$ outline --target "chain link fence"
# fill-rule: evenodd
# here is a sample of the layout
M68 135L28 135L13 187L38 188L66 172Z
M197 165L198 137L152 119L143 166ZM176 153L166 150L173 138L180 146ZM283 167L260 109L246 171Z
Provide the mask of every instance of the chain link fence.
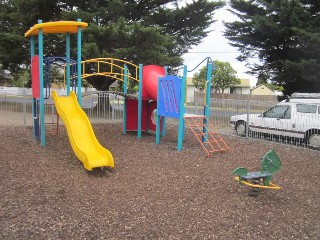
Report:
M0 125L4 126L8 125L15 126L32 126L34 117L33 116L32 109L33 99L31 95L28 91L14 92L7 91L5 92L0 92ZM100 123L108 121L122 121L123 117L123 108L124 98L115 94L107 92L89 92L83 94L82 107L92 123ZM57 123L57 114L52 99L44 99L45 105L45 124L50 125ZM62 124L62 122L58 120L58 124Z
M238 96L233 98L221 98L212 97L210 100L210 116L209 120L216 130L222 134L239 135L246 137L254 138L306 147L308 146L304 138L298 138L290 136L286 137L275 134L268 134L261 132L252 131L244 126L242 133L240 132L241 128L237 129L231 126L230 120L232 116L244 116L246 122L250 124L252 116L260 116L278 103L276 98L268 98L260 100L249 98L245 94L242 99ZM83 109L86 113L92 123L119 122L123 122L123 117L124 97L114 93L100 92L88 92L83 93ZM32 99L30 93L24 91L17 94L10 92L0 92L0 125L33 126ZM186 106L186 113L204 115L204 96L197 96L194 98L188 98ZM45 101L45 120L47 124L54 125L57 121L57 117L53 103L50 98ZM315 119L309 114L308 120L300 118L302 123L308 125L310 122L319 120L320 112L320 105L314 115L319 118ZM320 132L315 131L314 140L317 145L320 140ZM272 126L266 126L266 131L272 132ZM58 124L63 124L61 120ZM176 121L169 121L174 123Z

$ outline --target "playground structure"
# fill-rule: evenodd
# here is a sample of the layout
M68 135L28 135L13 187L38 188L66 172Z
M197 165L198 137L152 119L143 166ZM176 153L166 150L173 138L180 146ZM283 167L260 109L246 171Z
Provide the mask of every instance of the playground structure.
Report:
M165 137L166 125L166 118L179 118L178 141L177 151L182 150L182 145L184 136L185 122L201 144L209 157L211 153L228 151L229 149L220 135L209 122L209 109L211 82L212 63L207 63L206 100L206 104L204 107L204 115L186 114L185 101L187 71L187 67L184 66L183 76L179 77L171 75L167 75L167 71L166 67L151 65L143 66L142 64L136 65L122 60L110 58L99 58L82 61L82 78L97 75L110 77L123 82L123 92L119 94L125 97L124 104L123 131L124 135L128 131L137 131L137 137L141 139L142 131L156 131L156 144L160 144L160 137ZM134 96L127 93L128 84L134 81L138 83L138 94ZM152 119L153 114L157 116L155 123ZM95 71L94 73L86 71L93 68Z
M160 144L160 137L165 137L166 125L166 117L179 119L178 134L178 143L177 150L181 152L185 131L185 124L186 122L206 152L208 156L216 152L222 152L230 150L220 135L209 122L209 108L211 83L212 63L207 63L206 100L206 104L204 107L204 115L186 114L186 108L185 110L187 67L184 66L183 76L179 77L171 75L167 75L167 71L166 67L151 65L144 66L141 64L137 65L117 59L103 58L86 60L82 62L82 76L85 78L89 76L98 75L112 77L119 81L123 81L123 91L122 95L125 97L124 106L123 133L126 134L127 131L136 131L139 139L142 135L142 131L156 131L156 144ZM130 81L134 81L138 82L138 94L134 97L127 95L127 87ZM91 73L86 71L88 63L94 64L95 73ZM157 115L155 123L152 119L153 114ZM129 74L128 65L132 71Z
M87 117L81 108L82 103L81 80L94 75L100 75L110 77L123 82L123 91L122 95L126 97L124 104L123 131L124 135L128 131L137 131L138 139L142 136L141 131L156 130L156 143L160 144L160 135L165 137L166 117L179 118L177 151L182 150L185 126L185 121L210 157L210 153L228 151L229 149L219 134L208 121L211 83L212 63L208 63L206 89L207 94L204 109L204 115L187 115L185 108L185 100L187 69L185 65L182 77L167 75L166 68L154 65L143 66L142 64L136 65L123 60L107 58L100 58L81 61L81 30L87 27L87 23L79 21L64 21L44 23L40 20L25 33L25 37L30 37L31 55L34 131L34 137L41 141L41 145L45 147L44 99L49 98L51 93L49 88L50 84L50 65L55 61L63 62L65 66L65 77L67 85L67 91L66 96L58 96L56 92L52 91L52 96L56 108L66 127L71 145L75 153L86 169L90 170L95 167L114 166L112 154L107 150L101 150L102 146L98 142L93 132L92 127ZM66 57L53 57L44 59L43 50L43 34L66 34ZM70 37L71 33L77 33L77 61L70 59ZM127 95L128 84L135 80L138 84L138 96L134 97ZM87 64L96 64L95 72L87 71ZM35 36L38 36L38 55L35 54ZM156 124L151 120L152 116L156 111ZM70 80L72 80L74 93L70 91ZM79 135L80 130L85 132L84 136Z
M50 97L50 90L44 97L44 90L47 91L44 79L44 65L47 65L48 61L44 61L43 54L43 34L66 34L66 68L67 90L67 96L58 96L56 92L52 92L55 105L58 113L64 122L72 148L78 158L87 170L91 170L97 167L114 167L114 162L113 157L109 150L102 147L96 138L91 125L85 113L81 108L81 90L78 91L78 100L75 93L70 91L70 67L76 64L70 60L70 34L77 33L77 88L81 89L81 30L87 27L87 23L82 22L79 18L78 21L66 21L43 23L40 19L37 24L32 27L25 33L25 37L30 37L31 54L33 109L34 123L34 137L41 141L41 145L45 147L44 99ZM38 36L38 55L35 54L35 36ZM72 76L75 75L73 70Z
M33 106L34 128L34 137L41 141L41 145L45 147L45 138L44 99L49 98L50 96L47 91L47 86L50 85L50 80L48 74L49 70L44 71L44 66L50 65L48 59L44 60L43 45L43 34L59 34L64 33L66 36L66 56L64 59L66 63L67 94L68 96L70 93L70 67L76 63L70 59L71 45L70 34L77 33L77 85L81 90L81 72L79 72L81 64L81 30L87 27L87 23L81 22L80 18L78 21L69 21L51 22L43 23L40 19L37 24L30 28L25 34L25 37L30 37L30 47L31 61L32 83ZM78 99L81 106L81 92L78 92ZM35 54L36 44L38 47L38 55ZM38 40L37 45L35 36L37 36Z
M281 161L276 154L274 150L269 150L261 159L261 170L258 172L248 172L247 168L241 167L238 168L233 171L233 175L235 176L235 180L244 185L251 187L249 195L253 196L257 196L260 189L269 189L278 190L281 188L275 184L271 182L273 174L279 171L281 167Z
M212 69L213 67L211 62L207 62L206 87L206 96L204 110L204 115L186 114L185 102L186 96L185 97L186 90L187 66L184 66L182 79L176 76L167 76L158 79L158 96L156 130L156 143L160 144L160 120L163 120L162 136L165 136L165 118L168 117L179 119L178 134L178 141L177 150L180 151L182 150L183 141L185 133L185 123L186 123L202 146L209 158L212 153L229 151L229 148L220 135L209 122L210 96L211 87Z

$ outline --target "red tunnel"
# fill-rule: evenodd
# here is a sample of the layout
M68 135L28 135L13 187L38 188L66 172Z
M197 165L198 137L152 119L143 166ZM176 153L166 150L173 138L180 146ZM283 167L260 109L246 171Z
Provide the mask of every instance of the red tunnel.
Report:
M142 84L143 82L142 91L142 97L145 99L153 100L157 100L158 76L159 77L164 77L165 75L165 70L163 67L155 65L148 65L143 67L143 79Z

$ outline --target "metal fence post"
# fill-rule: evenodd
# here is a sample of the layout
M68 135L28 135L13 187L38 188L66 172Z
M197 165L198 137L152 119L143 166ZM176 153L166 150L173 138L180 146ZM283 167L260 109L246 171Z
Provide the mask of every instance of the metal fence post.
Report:
M247 122L246 126L247 124L246 129L246 137L249 138L249 122L250 118L249 120L250 105L250 99L248 99L247 108Z
M198 114L198 98L197 98L193 101L195 101L195 114Z
M115 118L114 114L115 116L115 103L114 105L115 99L115 95L109 95L109 100L110 102L109 106L111 106L111 101L113 104L111 108L112 110L112 120L116 119Z
M25 128L26 126L26 105L27 99L26 95L26 91L24 88L23 93L23 122Z

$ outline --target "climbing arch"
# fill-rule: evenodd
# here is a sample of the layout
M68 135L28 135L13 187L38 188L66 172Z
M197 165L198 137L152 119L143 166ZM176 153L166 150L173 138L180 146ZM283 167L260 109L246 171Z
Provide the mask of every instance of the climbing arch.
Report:
M112 58L96 58L87 60L81 62L82 68L82 73L81 75L83 79L93 76L101 76L110 77L117 80L124 82L124 78L127 77L128 82L133 81L139 82L139 66L130 62L124 60ZM124 71L126 66L128 70L128 74Z

